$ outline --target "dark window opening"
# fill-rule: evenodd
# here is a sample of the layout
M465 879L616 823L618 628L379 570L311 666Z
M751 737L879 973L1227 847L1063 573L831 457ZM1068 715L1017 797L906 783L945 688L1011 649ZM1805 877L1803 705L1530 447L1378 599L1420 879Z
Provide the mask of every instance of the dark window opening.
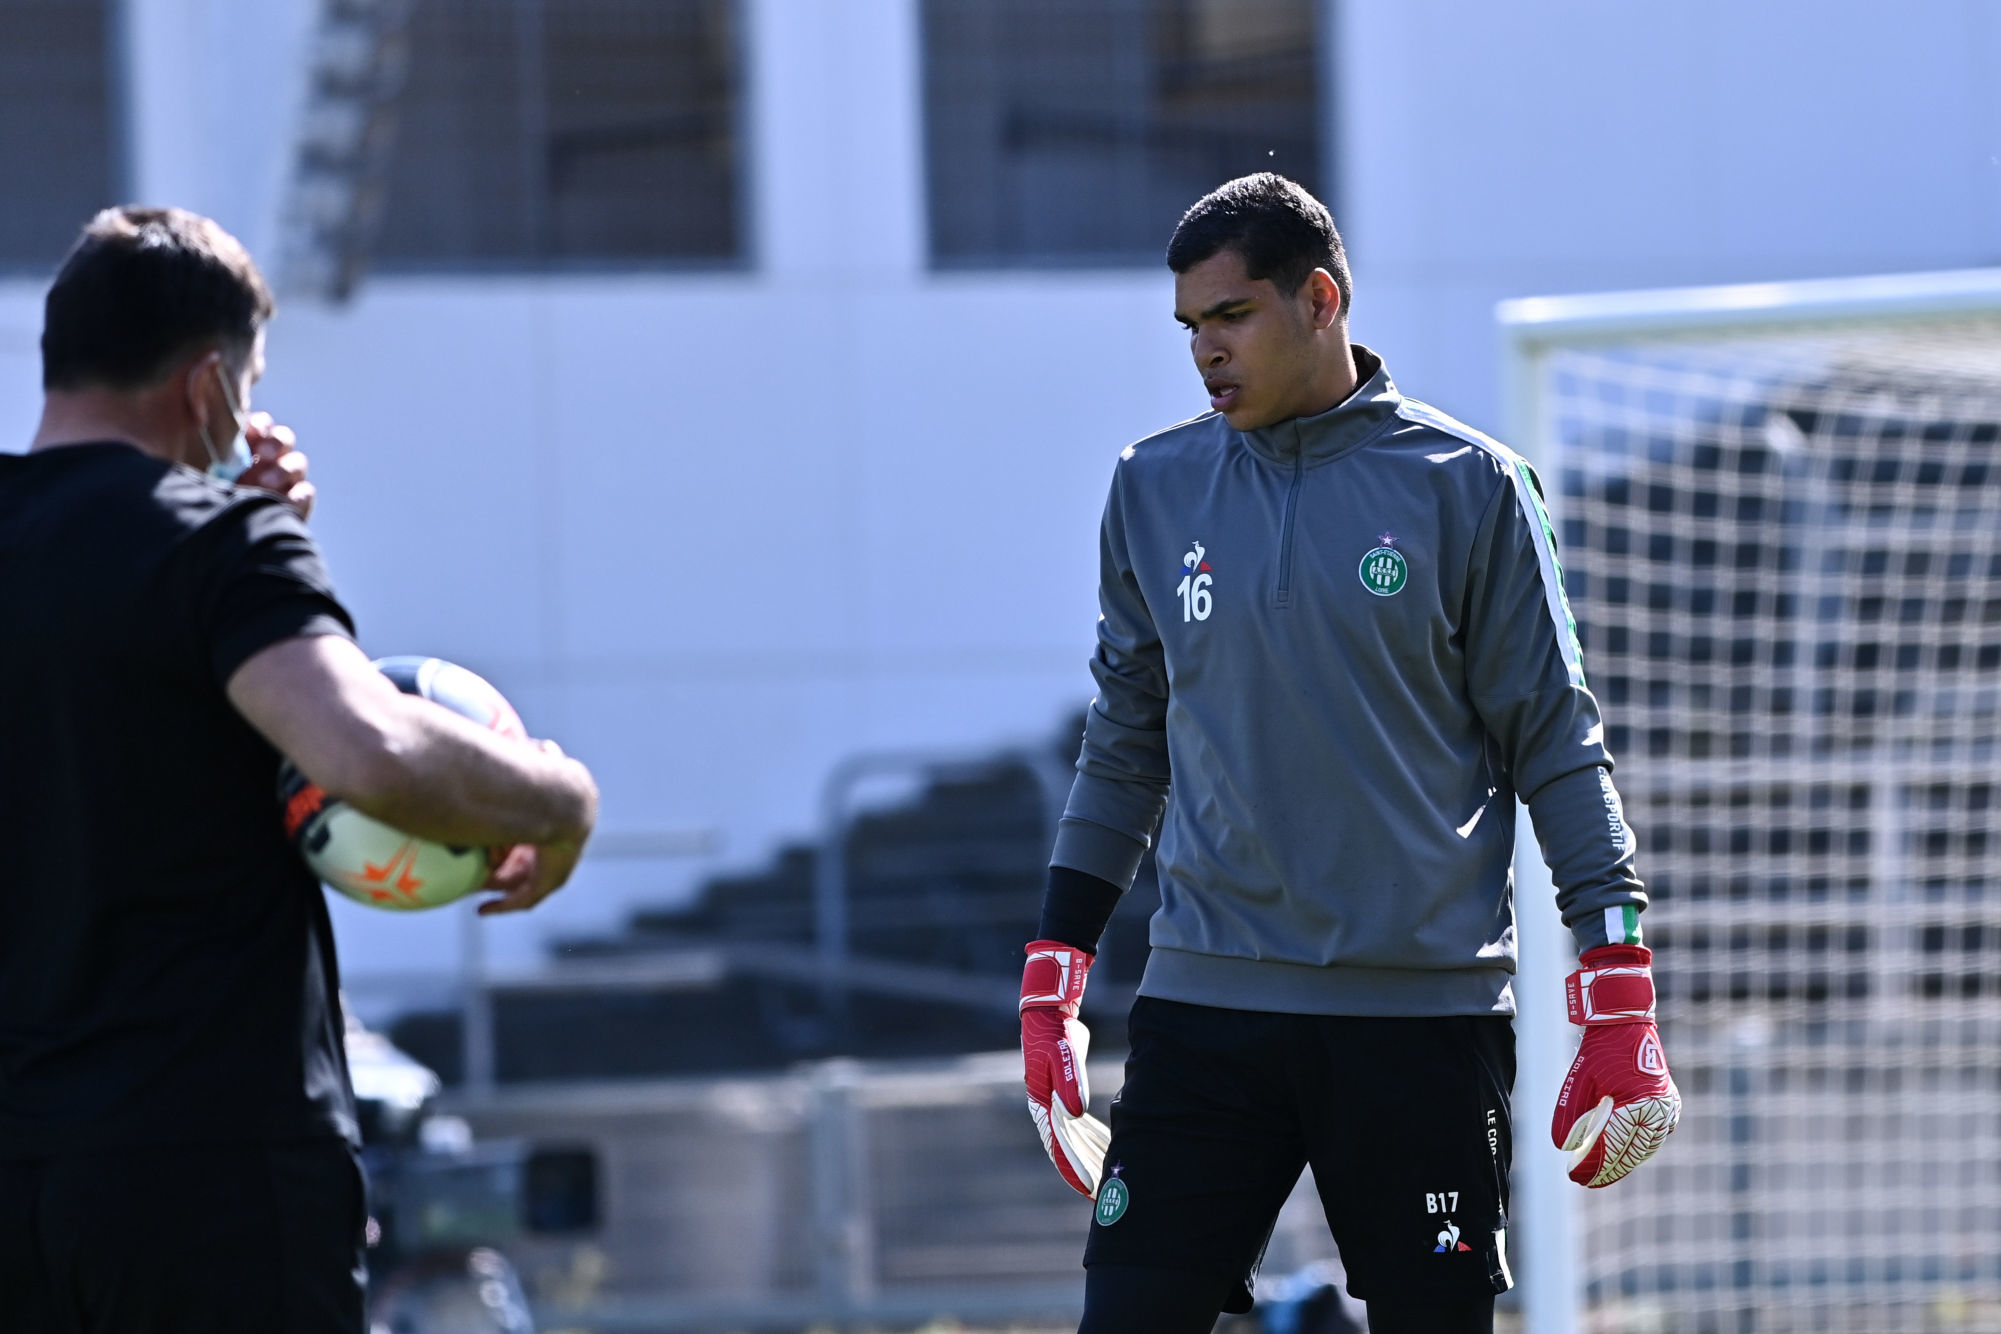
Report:
M1319 6L1314 0L923 0L924 83L931 252L935 264L950 267L1159 263L1175 223L1190 204L1226 179L1261 170L1278 170L1323 197Z
M117 161L108 0L0 0L0 179L7 182L6 207L0 210L0 269L52 274L88 217L117 201Z
M408 27L409 57L377 251L381 269L532 268L669 263L734 263L744 253L739 128L740 66L737 5L721 0L415 0Z

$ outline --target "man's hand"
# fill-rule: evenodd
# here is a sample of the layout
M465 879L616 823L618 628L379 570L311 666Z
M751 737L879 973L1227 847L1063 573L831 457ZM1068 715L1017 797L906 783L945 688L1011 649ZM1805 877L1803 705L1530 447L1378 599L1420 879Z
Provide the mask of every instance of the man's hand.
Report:
M250 415L245 425L245 440L253 454L253 463L237 480L238 485L269 491L282 497L304 518L309 518L316 496L316 487L307 479L308 457L296 449L296 436L290 428L275 424L269 413L257 412Z
M1603 1187L1623 1178L1657 1151L1678 1122L1681 1101L1666 1064L1655 1020L1655 995L1648 949L1635 945L1609 945L1586 952L1566 986L1571 1022L1585 1027L1584 1037L1558 1099L1552 1125L1552 1142L1571 1154L1569 1176L1587 1187Z
M1090 1033L1077 1017L1085 982L1094 954L1054 941L1035 941L1028 945L1019 1007L1027 1100L1044 1147L1065 1182L1086 1197L1095 1198L1109 1142L1109 1129L1088 1112L1089 1090L1086 1066Z
M494 869L483 889L500 891L500 897L484 901L477 910L481 916L526 911L534 907L568 881L580 859L588 831L577 839L539 845L521 844L494 851ZM543 740L537 743L545 753L560 757L563 753L555 741Z
M500 897L485 900L477 910L482 916L526 911L534 907L567 882L580 859L583 845L580 841L540 845L516 845L508 850L482 889L501 891Z

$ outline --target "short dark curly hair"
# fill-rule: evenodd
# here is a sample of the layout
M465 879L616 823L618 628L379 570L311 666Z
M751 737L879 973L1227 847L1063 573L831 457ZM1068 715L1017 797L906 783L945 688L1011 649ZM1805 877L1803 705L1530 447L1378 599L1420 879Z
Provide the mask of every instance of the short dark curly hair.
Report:
M209 218L180 209L124 206L102 210L85 225L46 296L42 345L44 389L73 390L91 385L126 390L151 384L181 356L211 343L237 362L247 359L257 331L276 310L272 296L250 255L236 238Z
M1332 276L1341 295L1341 318L1345 320L1352 295L1352 282L1342 241L1329 210L1305 188L1283 176L1266 171L1230 180L1197 201L1181 218L1166 249L1168 266L1180 274L1229 247L1242 256L1249 277L1270 280L1283 294L1295 293L1315 268L1325 269Z

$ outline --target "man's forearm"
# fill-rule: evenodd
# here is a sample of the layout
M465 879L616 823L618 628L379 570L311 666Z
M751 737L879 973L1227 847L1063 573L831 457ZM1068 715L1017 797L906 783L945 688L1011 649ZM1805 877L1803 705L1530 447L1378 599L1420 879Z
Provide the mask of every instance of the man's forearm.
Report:
M1649 901L1635 868L1636 846L1608 770L1594 765L1569 773L1542 786L1526 799L1541 850L1556 886L1559 911L1572 931L1579 956L1604 944L1641 944L1638 917Z
M227 682L228 699L249 722L324 792L409 834L458 846L581 844L595 820L597 791L587 769L551 748L498 734L431 702L401 693L345 636L312 634L279 641L252 655Z
M555 844L582 841L595 822L597 791L585 767L566 756L501 736L426 702L406 697L408 706L395 721L388 780L373 790L348 797L353 806L407 833L454 845Z

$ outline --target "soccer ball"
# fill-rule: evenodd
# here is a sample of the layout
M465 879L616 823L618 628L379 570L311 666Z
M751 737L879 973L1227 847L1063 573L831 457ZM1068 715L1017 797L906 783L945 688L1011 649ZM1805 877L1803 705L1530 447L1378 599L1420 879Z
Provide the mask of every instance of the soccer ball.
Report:
M288 760L280 768L278 789L284 827L307 864L323 882L362 905L393 911L413 911L441 906L465 897L486 881L493 866L488 849L451 846L410 836L366 815L314 785ZM402 656L379 659L374 665L405 693L428 699L502 735L526 740L526 731L512 706L491 684L469 670L438 658Z

